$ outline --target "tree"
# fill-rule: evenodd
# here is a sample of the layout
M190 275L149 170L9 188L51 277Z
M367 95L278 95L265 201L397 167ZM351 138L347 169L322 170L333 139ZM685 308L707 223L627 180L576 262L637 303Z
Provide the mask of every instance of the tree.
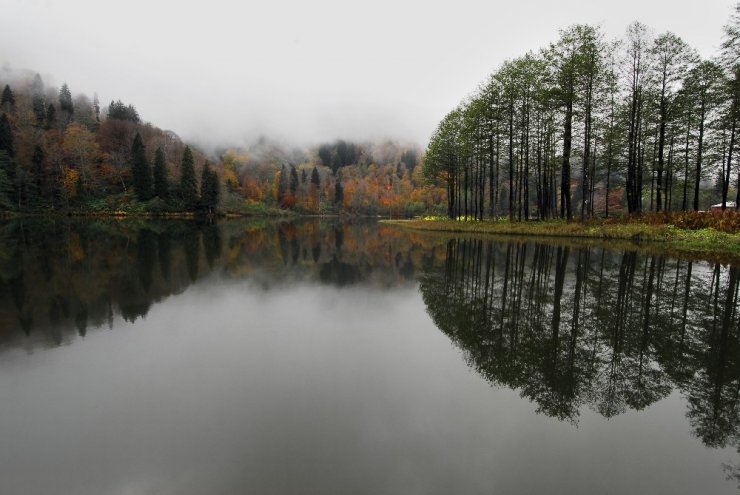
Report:
M298 178L297 171L294 165L291 165L290 170L289 191L295 196L297 192L298 186Z
M643 183L642 166L642 145L641 134L643 130L643 118L646 77L648 70L648 58L650 41L648 27L638 22L634 22L628 27L627 34L625 60L627 81L629 86L628 105L628 134L627 179L626 183L628 210L630 214L642 212L642 187Z
M15 155L14 140L12 128L10 122L5 113L0 116L0 151L5 151L10 158L13 158Z
M46 113L46 120L45 127L47 130L55 127L57 121L56 116L56 110L52 103L50 103L47 108Z
M288 190L288 174L286 169L284 165L280 169L276 174L277 186L277 190L276 199L280 207L283 208L287 207L286 202L286 197Z
M218 176L215 171L211 170L210 164L206 161L203 168L201 182L201 203L203 207L209 214L214 212L218 204L220 192L220 186Z
M724 37L721 47L721 62L727 77L727 91L729 102L723 116L724 123L730 130L728 157L723 178L722 199L722 210L726 208L727 197L731 175L733 153L737 140L736 136L740 119L740 2L735 5L734 11L728 24L724 26ZM737 184L736 210L740 212L740 167L738 167Z
M334 202L340 209L343 204L344 196L344 189L340 178L337 178L335 185L335 193Z
M10 112L15 111L15 97L10 87L6 84L0 99L0 108L5 111Z
M696 154L695 177L693 207L695 211L699 211L699 193L704 155L705 136L709 115L718 103L719 94L718 89L722 86L723 76L721 68L715 61L702 61L687 74L686 87L694 106L694 112L698 119L698 133Z
M137 132L132 143L131 154L131 169L134 191L137 197L141 201L146 201L152 198L152 173L146 155L145 147L141 135Z
M140 120L138 113L133 105L126 105L120 100L115 101L111 101L108 110L108 118L128 121L138 123Z
M462 119L462 112L461 108L456 108L445 116L438 126L428 144L423 170L425 179L432 183L443 182L447 189L447 213L449 218L456 218L460 213L459 203L457 199L457 166L461 152L459 137Z
M198 201L198 192L195 174L193 157L192 152L189 146L186 146L183 155L181 166L181 176L180 187L183 203L186 209L192 210L197 207Z
M46 116L46 106L43 93L43 83L39 74L36 74L33 79L31 87L32 93L32 109L36 118L36 122L39 127L45 124Z
M98 124L100 121L100 104L99 99L97 93L94 94L93 103L93 108L94 112L95 120Z
M99 147L92 132L83 126L77 123L73 123L66 127L63 138L62 147L68 162L78 173L81 185L85 193L95 188L95 177L92 168L93 164L98 157Z
M60 110L63 114L65 123L70 121L74 112L74 107L71 93L66 83L64 83L60 89L59 94L59 106Z
M161 147L158 147L155 152L153 172L154 190L154 195L165 201L168 196L168 185L166 165L165 155Z
M318 171L316 167L313 167L311 175L311 184L315 185L318 188L320 185L320 177Z
M332 152L331 145L327 144L321 144L318 149L318 154L319 158L324 166L331 166L332 162Z
M657 37L649 52L654 63L651 68L651 78L657 94L658 120L657 166L656 189L656 211L661 211L663 207L663 176L666 166L665 162L666 152L666 136L668 127L676 118L675 104L678 87L690 66L695 62L697 57L694 51L679 37L669 32Z
M311 174L310 184L309 199L309 209L314 211L318 211L320 207L320 176L318 171L316 167L313 167Z
M32 166L31 173L35 182L35 193L38 195L43 196L44 192L44 168L45 156L44 149L38 144L34 146L34 150L31 159Z
M579 75L579 53L581 41L578 25L561 32L559 41L552 45L546 55L553 69L555 81L556 94L560 105L564 110L563 119L563 140L561 174L561 199L560 216L572 221L571 168L570 164L572 148L574 107L577 96L577 86Z

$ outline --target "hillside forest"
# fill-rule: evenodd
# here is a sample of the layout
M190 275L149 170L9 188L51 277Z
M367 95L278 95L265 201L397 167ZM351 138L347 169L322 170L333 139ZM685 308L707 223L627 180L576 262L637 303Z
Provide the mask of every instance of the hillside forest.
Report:
M247 146L204 151L192 144L186 144L175 133L144 122L135 106L118 100L102 106L97 96L73 95L67 83L58 88L45 85L40 75L26 72L20 74L0 70L2 92L0 120L0 210L29 212L152 213L184 212L254 214L288 211L310 214L347 212L351 214L405 216L433 211L444 203L445 191L443 186L427 184L422 176L421 153L417 147L393 142L359 143L338 140L310 148L291 147L262 138Z

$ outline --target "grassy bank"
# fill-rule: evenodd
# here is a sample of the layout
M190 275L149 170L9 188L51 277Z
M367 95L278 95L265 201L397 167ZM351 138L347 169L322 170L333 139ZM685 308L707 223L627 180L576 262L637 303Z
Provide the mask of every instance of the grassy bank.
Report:
M629 219L618 221L567 222L559 220L512 222L508 220L486 221L456 221L438 218L409 220L386 220L382 222L412 229L461 234L490 235L544 238L553 239L576 239L606 241L620 241L619 245L624 245L625 241L631 244L660 248L678 253L693 254L705 257L720 258L727 261L740 262L740 231L723 231L713 227L688 228L669 222L659 223L652 219L644 221Z

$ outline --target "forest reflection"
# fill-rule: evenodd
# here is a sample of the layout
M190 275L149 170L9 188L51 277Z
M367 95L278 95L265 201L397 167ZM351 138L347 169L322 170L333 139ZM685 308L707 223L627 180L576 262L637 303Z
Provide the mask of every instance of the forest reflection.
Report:
M60 346L78 335L83 336L92 328L110 326L118 314L128 322L146 316L152 305L197 283L210 283L216 280L249 280L266 291L288 284L303 283L336 285L369 284L381 288L415 284L417 272L424 266L444 263L445 247L443 242L402 234L397 230L365 222L263 222L229 221L212 224L187 221L25 221L0 222L0 347Z
M739 285L740 268L599 248L457 239L448 242L445 264L427 271L421 278L421 291L428 310L436 325L463 351L470 366L491 383L516 389L546 415L576 423L583 407L588 407L609 418L631 409L642 410L678 388L688 401L687 415L694 433L709 447L740 446L740 346ZM737 469L728 465L729 475L736 477Z

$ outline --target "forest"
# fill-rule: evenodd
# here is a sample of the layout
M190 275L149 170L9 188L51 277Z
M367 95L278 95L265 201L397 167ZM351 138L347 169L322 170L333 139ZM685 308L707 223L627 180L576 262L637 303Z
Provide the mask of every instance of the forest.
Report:
M205 151L185 143L172 131L163 130L143 121L134 105L115 100L102 107L98 96L74 95L66 83L59 88L45 85L39 73L4 71L0 72L0 85L3 89L0 107L0 210L23 212L51 212L135 214L195 213L272 214L292 211L302 213L345 213L396 216L412 215L431 211L444 202L444 187L427 184L422 175L421 152L414 146L391 142L357 143L338 140L310 148L292 147L263 138L247 146Z
M243 146L206 150L183 142L177 134L143 121L134 105L115 99L102 106L97 95L73 94L66 83L58 88L44 83L39 73L0 70L0 211L99 214L347 214L398 217L447 214L449 218L584 219L648 212L703 211L718 203L722 210L740 207L740 168L735 164L740 103L740 3L724 27L719 52L707 60L673 32L657 33L639 22L632 23L620 39L609 39L599 26L574 25L560 31L559 38L546 47L505 62L438 124L424 152L413 145L394 142L354 142L338 139L303 148L261 138Z
M507 215L510 219L587 218L647 212L705 211L715 204L736 209L740 203L740 167L736 166L740 99L740 4L736 5L724 29L719 52L711 58L703 58L678 35L671 32L657 34L640 22L631 23L621 39L608 39L600 26L574 25L560 31L559 38L548 46L502 63L476 90L441 120L427 146L423 175L447 189L447 215L451 218L494 218Z

